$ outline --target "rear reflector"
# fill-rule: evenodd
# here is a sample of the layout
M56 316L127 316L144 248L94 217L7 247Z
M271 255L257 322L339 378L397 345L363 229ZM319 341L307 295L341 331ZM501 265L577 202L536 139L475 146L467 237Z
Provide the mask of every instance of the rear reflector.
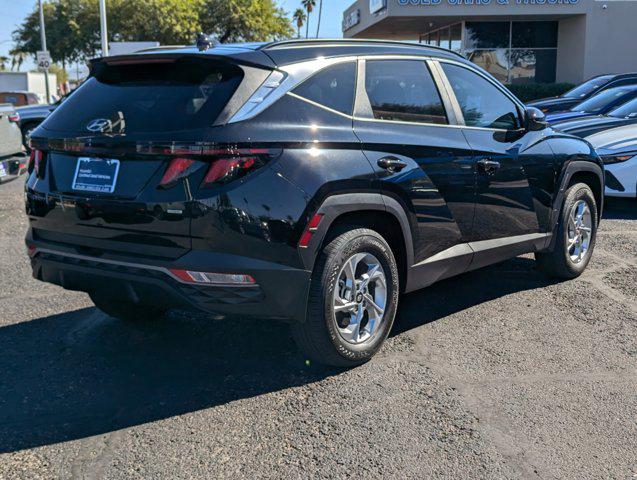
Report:
M244 274L232 274L220 273L202 272L179 269L170 269L170 272L184 282L197 284L224 285L256 285L255 279L252 276Z
M20 116L18 112L13 112L8 115L8 119L11 123L12 122L16 123L20 121Z
M159 186L163 188L171 188L179 179L184 177L191 173L194 162L194 160L179 157L171 160L170 163L161 180Z
M299 248L307 248L312 237L314 233L317 229L323 217L323 214L315 214L308 223L306 228L300 238L299 243Z

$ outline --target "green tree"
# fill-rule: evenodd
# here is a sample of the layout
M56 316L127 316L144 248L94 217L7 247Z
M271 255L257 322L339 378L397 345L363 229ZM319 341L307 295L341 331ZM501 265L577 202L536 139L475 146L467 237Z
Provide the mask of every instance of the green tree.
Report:
M316 5L316 0L302 0L302 4L305 9L307 12L306 33L306 38L308 38L309 34L309 26L311 13Z
M58 64L52 64L49 69L49 73L54 74L56 75L58 84L63 84L67 82L69 78L69 74L68 74L67 70Z
M7 65L10 60L10 58L6 56L0 56L0 71L2 71L6 70Z
M276 6L273 0L205 0L200 17L202 31L215 35L221 43L243 41L270 41L289 37L293 35L293 29L290 21L284 10Z
M293 14L293 18L296 23L297 29L297 38L300 38L301 35L300 30L304 23L307 19L307 15L306 15L304 10L300 8L297 8Z

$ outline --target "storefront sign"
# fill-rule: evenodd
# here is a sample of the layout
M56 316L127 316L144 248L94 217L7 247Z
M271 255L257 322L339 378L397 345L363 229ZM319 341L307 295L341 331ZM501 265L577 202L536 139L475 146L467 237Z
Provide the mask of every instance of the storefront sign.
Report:
M387 7L387 0L369 0L369 9L371 14L375 13Z
M416 6L435 6L441 4L471 6L496 5L571 5L578 4L581 0L398 0L398 6L405 6L411 5Z
M342 25L342 31L345 31L360 23L360 10L356 9L348 13L344 14Z

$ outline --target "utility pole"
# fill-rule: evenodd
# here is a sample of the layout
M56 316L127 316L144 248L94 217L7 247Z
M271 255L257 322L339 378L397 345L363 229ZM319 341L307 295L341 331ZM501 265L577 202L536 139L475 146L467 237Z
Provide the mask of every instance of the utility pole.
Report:
M108 56L108 43L107 30L106 9L105 0L99 0L100 12L101 37L102 56Z
M40 27L41 43L41 47L43 51L47 51L44 18L43 8L42 4L42 0L38 0L39 8ZM44 68L45 77L46 99L47 103L50 103L50 96L49 73L49 68Z

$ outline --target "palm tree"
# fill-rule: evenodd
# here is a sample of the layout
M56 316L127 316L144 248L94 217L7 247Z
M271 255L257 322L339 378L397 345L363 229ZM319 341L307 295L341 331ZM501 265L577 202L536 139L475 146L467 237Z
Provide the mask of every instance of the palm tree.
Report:
M319 5L318 20L316 34L316 38L319 38L319 33L321 20L322 12L322 6L323 0L319 0Z
M8 61L9 63L10 58L6 56L0 56L0 71L4 71L6 68Z
M302 0L302 4L305 9L307 12L306 34L306 38L308 38L309 34L309 21L310 15L313 9L316 5L316 0Z
M293 18L296 22L297 30L298 33L297 38L300 38L300 30L304 23L307 19L307 17L303 9L299 8L297 8L293 14Z

